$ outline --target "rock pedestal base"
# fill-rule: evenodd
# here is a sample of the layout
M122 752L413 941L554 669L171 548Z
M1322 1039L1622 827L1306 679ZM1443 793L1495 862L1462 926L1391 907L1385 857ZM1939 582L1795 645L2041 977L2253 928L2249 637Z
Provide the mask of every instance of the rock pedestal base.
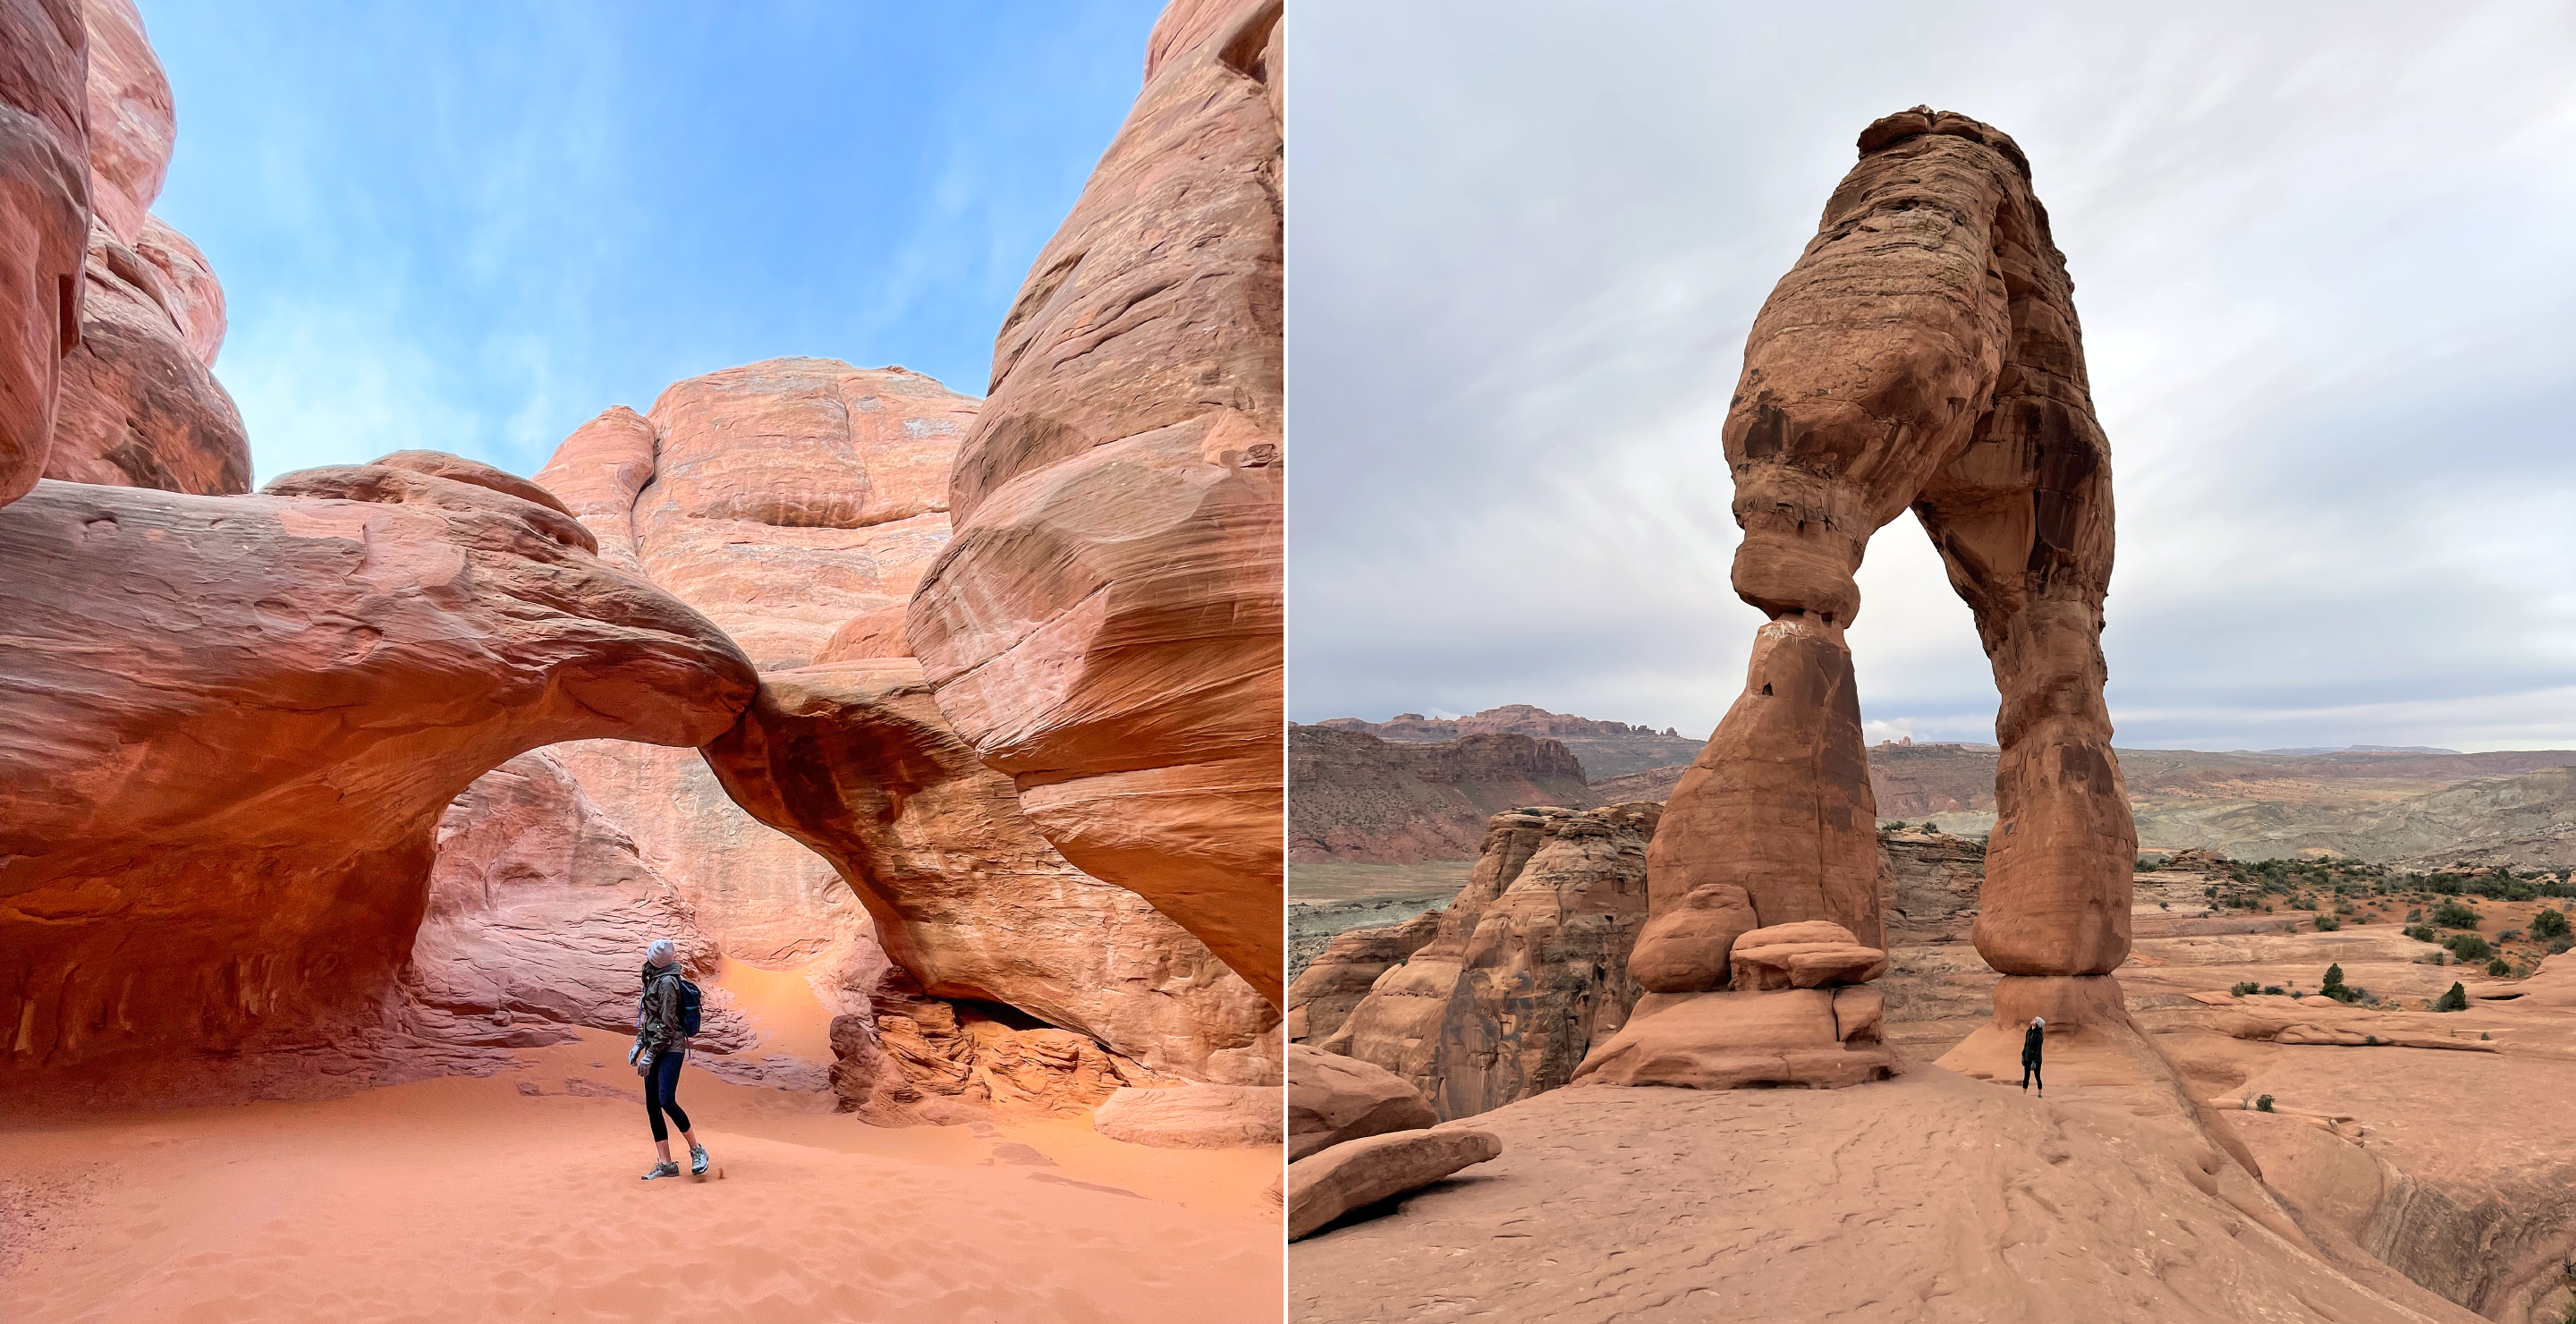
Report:
M2005 976L1999 980L1993 992L1994 1028L2010 1031L2016 1040L2033 1017L2043 1018L2052 1043L2061 1031L2084 1025L2129 1025L2124 991L2115 976L2106 975L2040 976Z
M1575 1073L1575 1081L1628 1086L1659 1085L1704 1089L1793 1086L1834 1089L1894 1075L1894 1057L1880 1041L1885 998L1872 987L1840 987L1770 991L1651 995L1641 1000L1624 1029L1589 1055Z

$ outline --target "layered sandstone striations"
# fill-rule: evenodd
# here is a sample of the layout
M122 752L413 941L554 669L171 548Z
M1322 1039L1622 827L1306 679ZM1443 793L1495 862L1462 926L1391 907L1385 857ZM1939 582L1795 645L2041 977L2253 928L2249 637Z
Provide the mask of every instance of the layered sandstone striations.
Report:
M1475 877L1438 919L1434 937L1380 977L1328 1035L1317 1038L1312 1015L1306 1023L1310 1043L1391 1071L1417 1088L1443 1119L1464 1118L1566 1083L1591 1049L1624 1025L1641 991L1626 971L1628 951L1646 921L1645 860L1660 808L1638 803L1579 812L1555 808L1495 816ZM1304 975L1291 999L1292 1015L1331 990L1332 968L1320 962Z
M1361 732L1300 725L1289 728L1289 784L1296 789L1289 806L1290 856L1300 863L1329 860L1400 863L1474 855L1492 814L1513 808L1548 805L1587 809L1597 803L1573 755L1559 741L1514 734L1481 734L1435 744L1394 742Z
M90 218L88 110L85 85L88 39L76 0L16 0L0 8L0 320L0 506L24 496L44 472L53 429L64 358L80 340L83 258Z
M977 415L977 402L903 368L864 370L826 359L788 358L763 361L686 380L666 388L647 416L612 407L567 438L536 482L559 495L598 537L608 559L630 558L654 583L700 609L725 629L764 670L807 665L845 621L904 602L948 540L947 468Z
M1075 867L1144 894L1275 1002L1281 995L1282 264L1279 0L1175 5L1155 27L1143 93L1062 228L1042 252L997 338L991 390L949 478L955 537L912 599L906 631L944 714L990 766L1014 777L1027 815Z
M934 996L1006 1003L1056 1026L1079 1031L1149 1068L1197 1078L1223 1077L1278 1020L1277 1012L1194 938L1136 894L1089 877L1068 863L1022 816L1010 780L988 769L941 718L915 661L896 659L834 664L770 673L739 724L703 751L735 801L831 860L869 909L879 943Z
M1316 725L1324 728L1356 732L1399 743L1439 743L1477 735L1519 735L1558 741L1574 754L1587 777L1596 781L1689 762L1704 742L1687 737L1670 727L1659 730L1645 725L1556 713L1528 704L1508 704L1459 718L1428 718L1416 713L1399 714L1382 724L1347 718L1329 719Z
M224 301L219 283L196 246L148 213L166 173L176 133L169 85L130 0L88 0L84 7L90 47L87 86L91 191L96 215L87 235L79 343L65 358L57 416L43 476L70 481L210 494L246 493L251 476L248 441L234 403L209 371L224 333Z
M15 635L0 682L0 962L21 973L0 990L0 1014L18 1028L8 1060L16 1070L62 1068L124 1054L185 1056L282 1043L321 1024L372 1022L425 910L436 823L467 784L515 754L560 740L603 736L691 747L725 731L753 693L752 669L721 631L677 601L597 560L586 530L559 512L481 485L382 465L289 474L261 495L225 498L48 482L0 513L0 607Z

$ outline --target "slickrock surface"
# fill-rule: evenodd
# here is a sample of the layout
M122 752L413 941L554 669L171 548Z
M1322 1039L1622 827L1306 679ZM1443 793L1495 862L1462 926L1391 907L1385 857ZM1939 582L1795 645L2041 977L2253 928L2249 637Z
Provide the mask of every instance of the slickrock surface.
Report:
M1498 1157L1502 1147L1499 1138L1487 1130L1444 1127L1376 1135L1339 1144L1291 1164L1287 1174L1288 1235L1292 1240L1308 1236L1350 1211L1426 1186L1462 1169Z
M1302 863L1330 860L1397 864L1474 855L1484 836L1486 820L1499 811L1541 805L1589 808L1600 802L1587 786L1582 767L1559 741L1516 734L1479 734L1435 744L1393 742L1362 732L1298 725L1289 730L1290 859Z
M1207 1079L1213 1054L1248 1048L1277 1023L1278 1013L1192 936L1133 892L1088 877L1068 863L1021 815L1011 780L987 768L943 720L915 661L891 658L770 672L738 726L706 746L705 757L736 801L838 865L873 915L878 942L933 995L1004 1002L1063 1028L1080 1031L1152 1069Z
M1280 47L1279 0L1176 6L1155 28L1145 89L1062 228L1042 252L997 338L991 390L949 477L955 539L913 597L906 630L945 715L991 766L1015 777L1027 816L1081 870L1137 891L1191 931L1275 1004L1281 998L1282 444Z
M49 450L64 357L79 341L83 267L90 214L85 66L88 41L77 0L15 0L0 9L0 320L0 506L22 497L42 475Z
M613 407L571 435L536 479L593 529L611 560L630 555L654 583L702 611L728 631L763 670L806 665L851 617L903 603L948 539L946 471L977 412L977 402L900 367L864 371L833 360L786 357L683 380L666 389L646 417Z
M1627 953L1645 922L1644 868L1647 842L1656 832L1657 806L1622 805L1578 813L1561 809L1495 816L1475 877L1437 920L1436 935L1398 968L1388 970L1318 1047L1375 1064L1410 1082L1445 1120L1471 1116L1567 1082L1592 1047L1623 1025L1641 990L1625 971Z
M512 755L559 740L602 736L692 747L726 730L754 689L750 666L718 629L676 601L598 561L574 520L484 487L386 467L356 466L289 474L263 495L226 498L49 482L0 512L0 612L15 636L0 678L0 959L29 974L0 996L0 1017L18 1027L10 1070L57 1070L122 1054L187 1056L273 1043L336 1015L372 1014L424 911L436 822L458 792Z
M1297 1043L1287 1046L1287 1119L1288 1159L1292 1163L1318 1151L1350 1140L1390 1132L1430 1128L1438 1119L1411 1086L1401 1078L1371 1064Z
M1282 1141L1282 1092L1281 1087L1198 1083L1173 1087L1123 1089L1099 1105L1095 1115L1095 1129L1110 1138L1153 1147L1185 1149L1274 1148Z
M1831 1091L1570 1088L1523 1100L1475 1119L1501 1141L1500 1157L1408 1196L1394 1212L1299 1241L1291 1248L1289 1317L1301 1324L1412 1320L1432 1311L1532 1321L1696 1321L1717 1318L1992 1322L2248 1320L2471 1324L2475 1317L2420 1294L2414 1309L2389 1299L2412 1285L2364 1286L2272 1230L2298 1231L2198 1129L2178 1118L2141 1118L2128 1091L2054 1088L2045 1102L1935 1068L1920 1068L1898 1079Z

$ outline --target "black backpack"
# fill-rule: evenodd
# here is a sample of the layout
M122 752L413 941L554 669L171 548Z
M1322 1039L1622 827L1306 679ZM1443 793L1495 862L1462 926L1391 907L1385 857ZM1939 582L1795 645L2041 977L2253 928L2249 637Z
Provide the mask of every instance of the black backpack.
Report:
M702 1017L701 990L683 974L680 978L680 1008L681 1028L684 1034L694 1036L700 1032Z

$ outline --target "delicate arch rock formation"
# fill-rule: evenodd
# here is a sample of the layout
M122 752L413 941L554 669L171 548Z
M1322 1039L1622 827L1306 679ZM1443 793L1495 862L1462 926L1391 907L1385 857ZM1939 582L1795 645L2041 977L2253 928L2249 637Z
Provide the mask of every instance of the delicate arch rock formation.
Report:
M1995 993L1998 1025L2041 1014L2062 1025L2126 1020L2112 971L2127 956L2134 827L2110 738L2099 637L2113 548L2109 451L2092 409L2069 278L2020 150L2007 135L1963 116L1919 107L1875 121L1859 138L1860 160L1830 198L1817 235L1756 318L1723 434L1743 537L1732 571L1737 594L1772 617L1758 632L1744 691L1671 797L1648 860L1653 910L1659 920L1705 888L1741 889L1758 926L1828 920L1865 947L1884 948L1870 792L1846 630L1861 606L1854 577L1872 533L1910 508L1941 550L1953 586L1971 606L2000 691L1998 813L1974 943L2005 979ZM1711 968L1709 952L1663 953L1656 925L1634 958L1647 967Z

